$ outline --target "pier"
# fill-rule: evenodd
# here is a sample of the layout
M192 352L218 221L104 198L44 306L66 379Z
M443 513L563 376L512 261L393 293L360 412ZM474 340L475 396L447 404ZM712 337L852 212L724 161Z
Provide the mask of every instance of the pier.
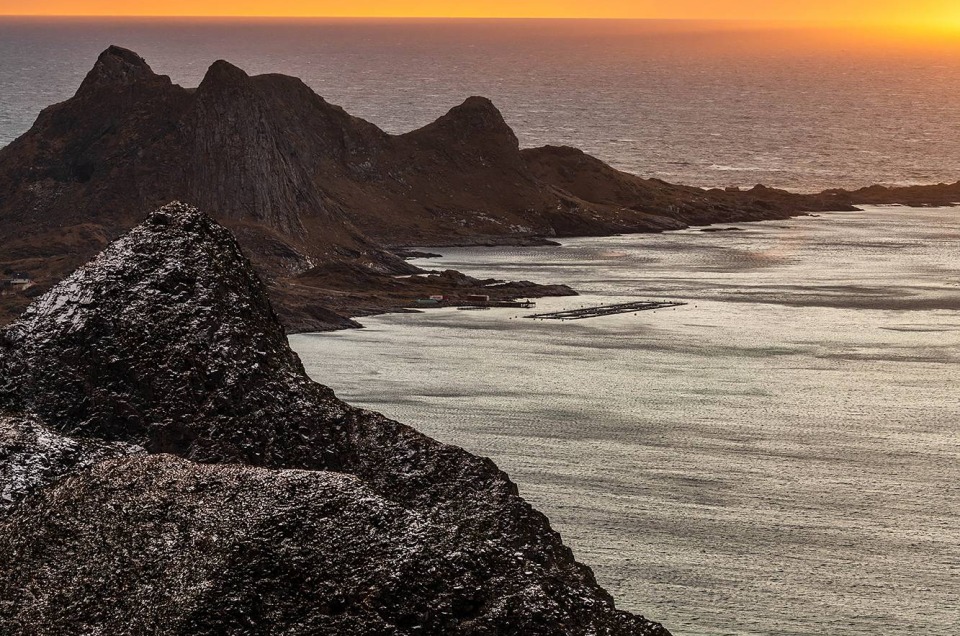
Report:
M577 320L618 314L652 310L664 308L669 308L686 305L688 303L675 301L638 301L632 302L577 309L530 315L524 317L535 319L564 320Z

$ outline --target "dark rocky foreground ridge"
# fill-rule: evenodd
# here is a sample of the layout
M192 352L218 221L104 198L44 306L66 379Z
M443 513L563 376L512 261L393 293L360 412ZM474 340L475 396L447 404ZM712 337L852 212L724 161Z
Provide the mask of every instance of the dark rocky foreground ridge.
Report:
M250 76L224 60L213 63L198 88L186 89L155 73L136 53L112 46L101 55L73 98L43 110L30 130L0 152L0 271L24 272L38 283L34 293L41 293L142 220L152 210L174 199L201 207L233 232L269 287L274 306L289 331L355 326L347 317L410 306L412 300L433 293L477 293L489 283L456 276L397 278L418 271L390 251L399 246L536 243L556 237L670 230L697 224L782 218L810 211L847 209L856 201L930 203L960 201L960 185L914 190L831 191L818 195L799 195L760 186L747 191L703 190L625 174L573 148L551 147L521 150L516 137L489 99L471 97L432 124L403 135L391 135L323 100L297 78L278 75ZM0 324L13 319L31 300L22 294L0 295ZM568 289L527 286L492 290L495 297L572 293Z
M340 402L329 389L310 381L287 343L264 286L228 231L188 205L172 204L162 208L31 305L24 315L0 334L0 634L373 634L668 635L660 625L618 610L587 567L577 563L546 520L518 496L516 487L492 462L432 440L403 425Z

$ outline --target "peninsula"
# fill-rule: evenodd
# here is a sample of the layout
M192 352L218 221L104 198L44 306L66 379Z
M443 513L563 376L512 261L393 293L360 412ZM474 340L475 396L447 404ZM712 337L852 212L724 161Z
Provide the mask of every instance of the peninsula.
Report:
M31 280L30 288L0 296L0 324L14 319L30 302L168 201L183 200L205 210L234 233L267 286L286 331L308 331L357 326L349 317L401 309L428 295L488 294L497 299L573 293L569 288L528 283L496 285L452 272L428 276L402 259L403 249L416 246L540 244L560 237L663 231L695 225L781 218L817 211L850 209L857 203L949 204L960 200L960 184L897 189L873 188L805 195L759 186L746 190L693 188L625 174L578 150L564 146L523 149L495 106L483 97L471 97L432 124L403 135L391 135L329 103L296 78L280 75L251 76L225 61L214 62L197 89L182 88L156 72L135 52L112 46L102 53L72 99L43 109L32 128L0 152L0 271Z

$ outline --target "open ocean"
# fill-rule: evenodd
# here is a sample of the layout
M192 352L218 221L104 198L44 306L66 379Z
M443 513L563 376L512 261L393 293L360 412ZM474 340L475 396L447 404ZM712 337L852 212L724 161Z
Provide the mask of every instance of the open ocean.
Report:
M623 607L664 622L677 636L960 634L960 218L955 210L872 209L748 225L739 230L568 240L559 248L439 249L445 257L420 264L478 275L571 284L583 297L538 300L538 311L648 297L690 301L679 309L564 323L533 322L510 310L444 311L364 318L365 330L291 337L311 374L349 401L374 408L450 443L490 456L518 482L522 494L543 511ZM42 107L71 96L100 51L112 43L134 49L179 84L197 85L210 62L224 57L252 73L280 72L299 76L325 98L393 133L425 125L473 93L492 97L524 145L573 144L628 172L696 185L770 185L805 190L960 180L960 50L880 52L857 46L820 48L814 35L738 31L713 24L574 22L190 21L0 19L0 146L27 130Z

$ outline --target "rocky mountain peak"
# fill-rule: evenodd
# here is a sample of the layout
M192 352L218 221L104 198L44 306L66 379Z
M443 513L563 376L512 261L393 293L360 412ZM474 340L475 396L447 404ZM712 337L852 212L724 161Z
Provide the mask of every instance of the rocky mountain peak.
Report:
M160 77L151 68L142 57L130 50L112 45L101 53L92 69L85 78L78 91L78 95L97 87L131 85L143 80Z
M205 90L215 87L225 87L243 85L250 79L249 75L244 71L238 67L224 60L216 60L208 69L200 85L200 90Z
M474 95L466 98L461 105L452 109L461 112L480 114L502 120L502 114L490 99L483 96L478 96Z
M439 127L455 133L459 136L472 137L476 135L509 140L509 145L519 147L517 139L513 131L505 121L502 114L492 101L484 97L474 96L468 98L461 104L453 108L436 122Z
M42 297L0 339L0 633L151 633L161 624L178 633L207 634L273 631L350 636L381 634L442 636L450 634L667 636L660 625L619 610L541 516L517 495L517 488L492 462L430 439L405 426L343 403L328 389L309 380L289 346L260 281L228 231L192 207L176 202L160 209Z
M262 284L231 234L204 214L182 203L171 203L150 214L145 221L41 297L5 333L6 346L10 349L5 376L12 381L0 394L1 399L36 413L60 431L140 444L153 451L171 452L191 456L202 452L193 446L200 434L197 428L228 413L252 408L248 402L288 377L302 377L302 365L290 349ZM247 456L238 450L221 448L210 453Z
M137 53L113 46L104 51L76 97L43 110L31 130L0 152L0 237L0 264L9 270L29 272L39 290L48 288L102 249L107 242L140 223L149 211L171 200L187 201L229 226L274 292L273 300L289 329L323 329L350 323L335 313L360 313L408 303L423 290L399 287L394 275L417 271L383 247L540 241L542 237L671 229L698 222L780 218L800 210L837 209L837 197L813 199L780 192L714 193L641 180L581 154L523 150L498 109L486 98L472 96L429 125L404 134L392 135L324 100L298 79L276 74L250 76L225 60L212 63L199 89L188 90L153 72ZM26 296L8 295L0 300L0 322L10 320L29 304ZM318 271L339 273L336 278L315 276Z

